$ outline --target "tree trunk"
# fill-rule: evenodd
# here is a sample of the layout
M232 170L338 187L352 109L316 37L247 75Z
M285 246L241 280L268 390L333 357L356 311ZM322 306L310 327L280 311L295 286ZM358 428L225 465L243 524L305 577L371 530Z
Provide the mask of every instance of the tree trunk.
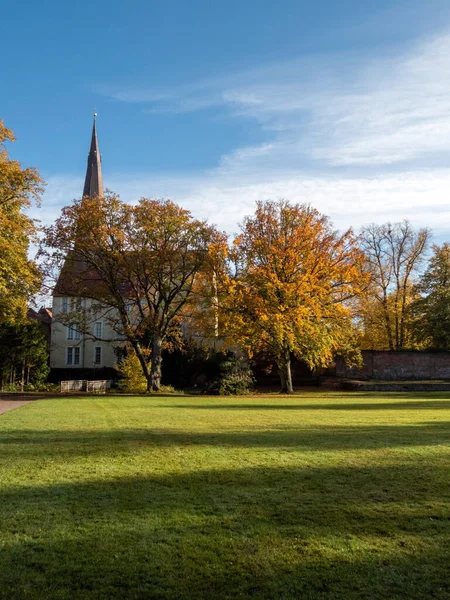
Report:
M292 377L291 370L291 360L290 353L289 349L284 349L282 353L279 357L277 362L279 371L281 386L280 393L285 393L289 394L293 393Z
M156 335L153 340L152 349L151 372L151 389L158 392L161 386L162 368L162 339Z

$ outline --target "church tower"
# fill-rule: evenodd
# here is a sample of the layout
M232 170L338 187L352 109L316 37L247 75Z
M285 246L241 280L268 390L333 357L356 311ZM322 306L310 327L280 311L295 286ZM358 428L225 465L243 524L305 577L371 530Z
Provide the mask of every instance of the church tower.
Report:
M104 193L101 160L97 136L96 125L96 120L97 114L94 112L94 118L91 141L90 149L87 162L87 167L83 193L83 197L95 198L96 197L103 197Z
M77 295L81 292L78 287L76 274L80 275L80 268L83 272L83 262L72 255L72 260L66 260L62 268L53 292L53 318L51 326L50 365L54 373L60 373L63 379L73 379L73 372L94 372L100 368L112 368L117 359L112 345L107 340L116 338L115 332L109 330L107 324L102 317L92 310L92 302L87 298ZM82 198L94 199L103 197L104 193L101 160L96 127L96 113L94 119ZM88 324L90 332L79 330L75 323L68 323L64 313L70 313L75 310L81 310L84 316L88 315L92 323ZM92 373L88 376L92 378Z

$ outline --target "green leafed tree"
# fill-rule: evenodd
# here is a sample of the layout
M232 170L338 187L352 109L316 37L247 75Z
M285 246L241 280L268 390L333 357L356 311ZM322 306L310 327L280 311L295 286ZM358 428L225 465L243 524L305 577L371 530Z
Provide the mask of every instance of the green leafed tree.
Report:
M414 320L414 333L418 342L433 349L450 350L450 244L444 242L443 246L433 245L433 252L426 269L416 289L420 297L413 303L412 312Z
M25 385L42 383L49 373L48 362L48 353L47 342L40 324L34 321L27 322L0 324L0 380L2 387L6 385L18 386L23 390Z

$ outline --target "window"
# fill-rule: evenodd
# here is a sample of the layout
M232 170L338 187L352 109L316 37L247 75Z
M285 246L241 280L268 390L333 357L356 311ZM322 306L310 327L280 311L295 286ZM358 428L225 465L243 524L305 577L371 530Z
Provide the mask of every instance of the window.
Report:
M67 328L67 340L80 340L80 332L77 327L76 324L72 323Z
M101 321L100 322L96 322L94 326L94 335L97 339L101 339L103 334L103 329L102 325L103 325Z
M100 346L96 346L95 348L94 346L94 364L98 365L101 364L102 358L102 349Z
M63 297L62 300L61 309L63 313L71 312L72 311L79 310L83 304L83 300L77 299L73 297Z
M66 349L66 364L69 365L76 365L74 366L80 365L80 348L78 347L69 347L67 348Z

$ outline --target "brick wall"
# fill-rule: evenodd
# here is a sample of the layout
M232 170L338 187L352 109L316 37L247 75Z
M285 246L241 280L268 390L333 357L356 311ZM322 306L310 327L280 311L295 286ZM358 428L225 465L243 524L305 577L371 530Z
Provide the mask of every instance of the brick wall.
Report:
M402 380L423 380L450 379L450 353L446 352L433 353L423 352L402 352L380 351L362 351L364 364L362 368L348 368L340 357L336 361L336 376L344 378L352 378L362 380L385 380L389 381Z

